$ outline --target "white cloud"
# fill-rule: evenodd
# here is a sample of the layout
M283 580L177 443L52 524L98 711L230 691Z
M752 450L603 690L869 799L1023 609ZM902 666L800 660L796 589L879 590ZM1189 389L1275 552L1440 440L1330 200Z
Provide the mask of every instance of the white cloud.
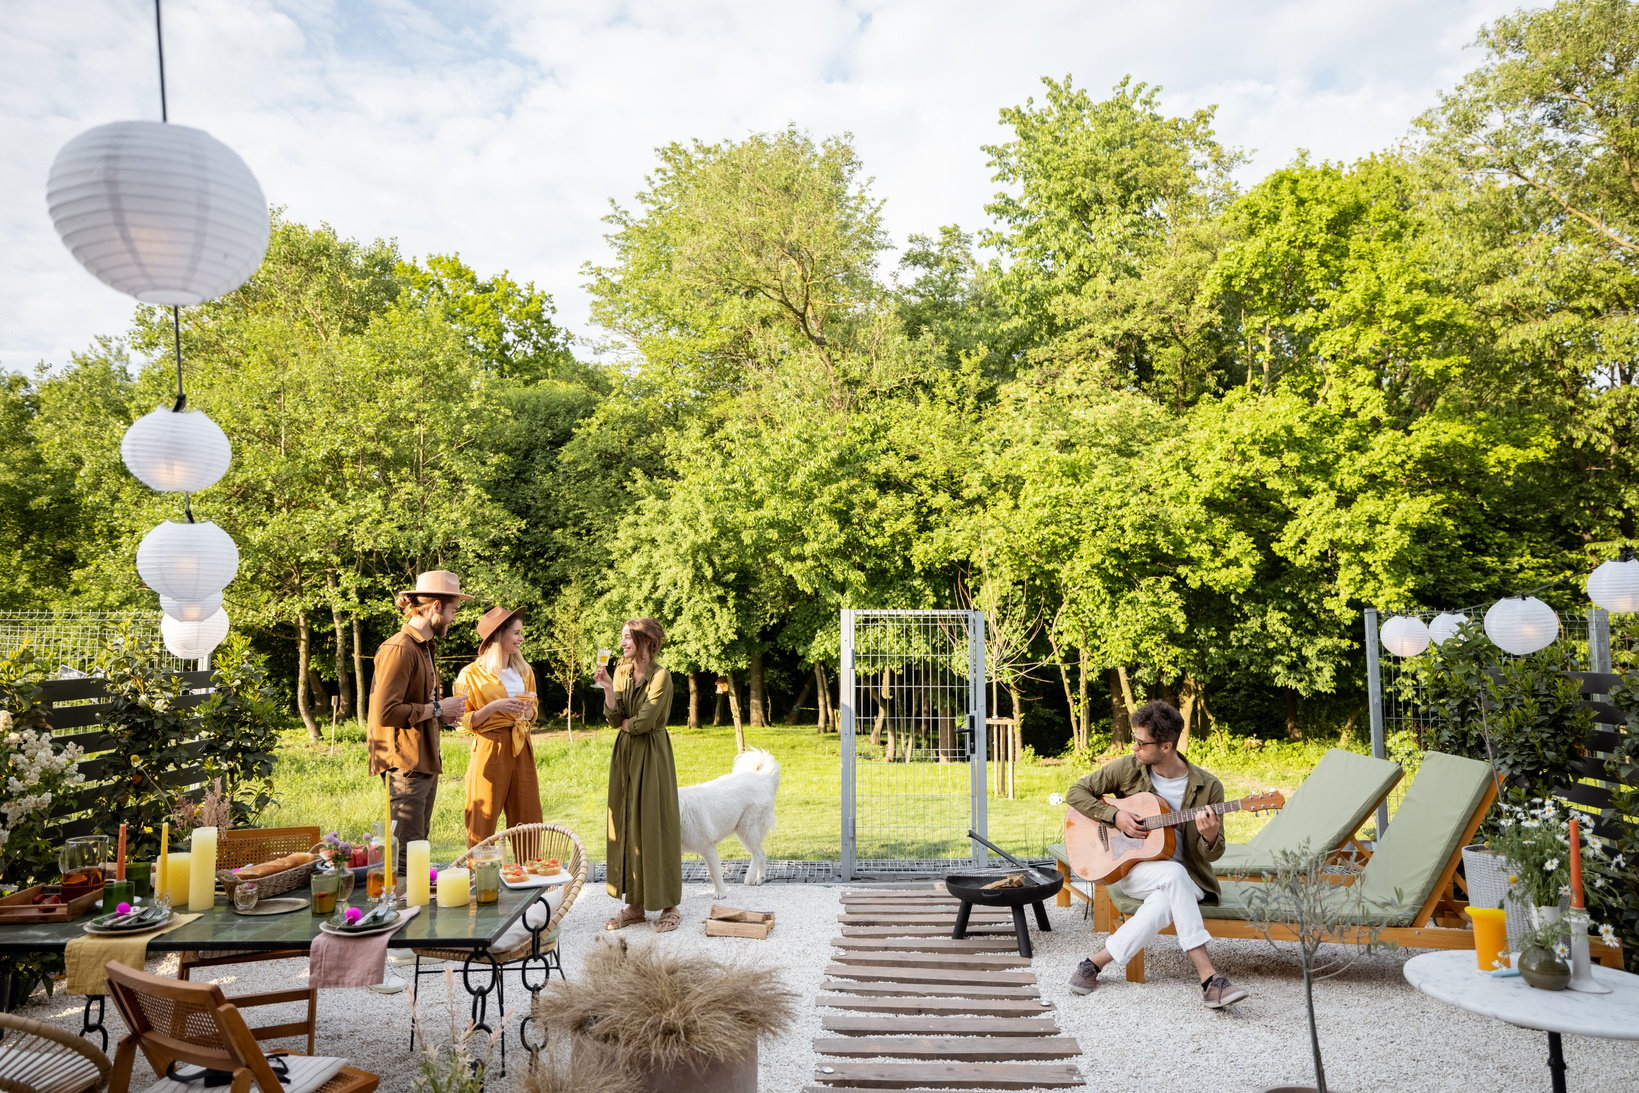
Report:
M172 0L166 6L168 88L172 120L205 128L235 148L255 170L269 198L302 222L328 221L347 236L396 238L408 256L457 251L480 271L506 269L552 293L568 326L589 337L580 266L606 260L601 219L611 199L628 204L664 142L732 138L793 123L820 135L850 131L895 238L954 222L977 229L994 188L981 145L1006 140L997 111L1041 94L1040 77L1067 75L1096 96L1127 74L1162 87L1168 109L1189 110L1216 103L1220 139L1256 153L1241 177L1249 183L1306 148L1317 158L1351 160L1392 145L1479 57L1463 48L1482 23L1517 6L1510 0L1433 4L1403 0L1103 3L1039 0L1003 5L977 0L719 0L709 3L514 0L492 6L405 0ZM78 132L111 119L159 115L151 10L145 0L39 0L10 11L0 64L0 368L62 362L98 334L122 333L133 304L83 273L56 239L43 204L44 179L57 149Z

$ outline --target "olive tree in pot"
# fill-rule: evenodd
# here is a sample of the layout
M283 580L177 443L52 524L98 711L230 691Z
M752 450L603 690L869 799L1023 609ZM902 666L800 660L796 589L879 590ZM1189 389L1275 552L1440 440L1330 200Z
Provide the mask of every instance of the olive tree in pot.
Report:
M1362 956L1381 945L1378 930L1367 923L1370 911L1380 914L1393 908L1369 907L1363 897L1347 882L1349 878L1328 866L1326 853L1310 853L1306 843L1301 852L1283 851L1274 870L1265 874L1263 882L1247 885L1247 917L1277 951L1296 950L1301 968L1315 1085L1290 1085L1274 1087L1266 1093L1328 1093L1314 1001L1315 982L1342 973Z

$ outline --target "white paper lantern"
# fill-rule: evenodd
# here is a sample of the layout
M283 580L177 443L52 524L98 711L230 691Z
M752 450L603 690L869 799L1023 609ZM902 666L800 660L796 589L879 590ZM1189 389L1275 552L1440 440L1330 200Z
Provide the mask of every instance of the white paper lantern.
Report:
M258 268L269 242L269 213L261 188L246 164L233 150L200 129L148 121L123 121L98 126L72 139L57 155L49 175L46 200L58 234L77 260L100 281L147 304L188 306L221 296L237 288Z
M137 550L137 568L144 583L157 592L178 601L197 602L221 591L236 575L239 559L237 547L227 533L213 522L185 523L168 521L158 525L144 537Z
M1595 604L1614 613L1628 613L1639 612L1639 559L1607 560L1594 570L1587 580L1587 594Z
M162 594L159 598L160 606L167 617L183 622L200 622L210 617L219 611L222 605L223 596L220 591L197 601L181 601Z
M1430 636L1427 626L1417 617L1397 615L1386 621L1380 631L1380 639L1384 647L1392 654L1403 657L1415 656L1423 652L1429 644Z
M133 475L152 489L162 492L197 492L219 481L231 462L231 446L225 434L209 417L198 411L177 412L162 406L134 422L124 435L121 446L122 459Z
M161 633L165 645L172 654L184 660L198 660L206 658L225 638L229 630L229 619L225 611L219 610L206 619L196 622L184 622L167 615L161 616Z
M1557 639L1559 632L1559 620L1553 609L1535 597L1518 596L1501 599L1487 611L1484 620L1485 633L1492 642L1504 651L1518 655L1528 654L1545 648Z
M1467 616L1462 613L1443 612L1435 617L1430 623L1428 627L1431 640L1437 645L1442 645L1448 640L1456 636L1460 627L1469 621Z

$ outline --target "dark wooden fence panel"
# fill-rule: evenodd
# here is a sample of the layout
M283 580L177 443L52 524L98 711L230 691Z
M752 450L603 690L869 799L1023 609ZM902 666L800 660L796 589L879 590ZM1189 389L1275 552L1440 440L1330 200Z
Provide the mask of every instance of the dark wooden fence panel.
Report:
M57 745L78 744L86 753L77 767L86 778L84 787L53 802L51 813L52 825L60 839L118 828L118 817L93 815L89 812L100 795L100 789L115 776L124 778L130 769L129 757L112 752L113 738L97 726L99 716L108 709L105 680L89 677L79 679L46 681L42 685L42 699ZM150 773L165 787L189 794L203 792L206 772L197 764L207 745L198 738L199 722L196 714L189 722L194 738L183 747L187 765L167 771ZM211 673L207 670L181 673L183 680L194 692L180 696L175 705L181 710L194 710L210 698Z

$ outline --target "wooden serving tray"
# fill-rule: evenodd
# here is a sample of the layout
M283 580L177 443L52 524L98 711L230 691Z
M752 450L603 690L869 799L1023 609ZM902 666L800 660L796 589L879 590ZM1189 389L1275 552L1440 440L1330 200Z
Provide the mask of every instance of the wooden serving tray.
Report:
M100 904L104 892L100 887L67 903L51 904L33 904L33 898L44 890L44 885L36 885L0 899L0 923L35 923L71 921Z

